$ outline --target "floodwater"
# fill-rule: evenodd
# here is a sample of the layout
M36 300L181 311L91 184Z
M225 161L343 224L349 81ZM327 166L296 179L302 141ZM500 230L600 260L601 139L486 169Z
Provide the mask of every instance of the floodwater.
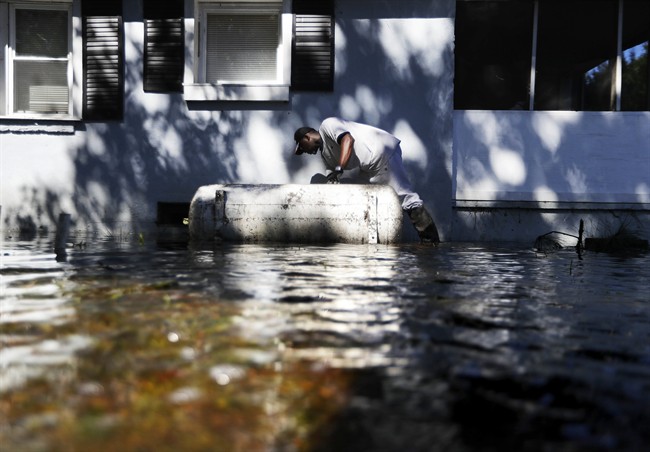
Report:
M367 245L310 246L225 244L204 247L126 242L116 239L92 242L70 249L65 260L56 261L50 241L23 242L7 239L2 243L0 325L0 439L2 451L502 451L647 450L650 431L650 253L625 256L585 252L581 257L572 248L543 255L521 245L442 244L439 248L412 244L397 246Z

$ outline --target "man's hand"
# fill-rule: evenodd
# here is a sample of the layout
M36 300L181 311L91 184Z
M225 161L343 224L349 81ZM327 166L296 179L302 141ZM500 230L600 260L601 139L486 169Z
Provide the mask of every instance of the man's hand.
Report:
M339 177L343 174L343 170L338 165L335 170L330 173L327 177L327 184L339 184L340 182Z

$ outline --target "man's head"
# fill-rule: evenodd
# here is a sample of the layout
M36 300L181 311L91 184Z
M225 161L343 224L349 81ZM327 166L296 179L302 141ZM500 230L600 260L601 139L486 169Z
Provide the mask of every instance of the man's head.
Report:
M296 145L293 152L297 155L301 155L303 153L314 154L322 147L322 139L318 131L310 127L301 127L295 131L294 138Z

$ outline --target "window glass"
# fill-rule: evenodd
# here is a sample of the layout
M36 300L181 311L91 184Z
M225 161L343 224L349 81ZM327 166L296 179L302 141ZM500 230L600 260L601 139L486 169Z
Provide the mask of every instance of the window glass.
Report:
M623 56L622 69L621 110L649 110L649 94L648 90L650 75L648 64L648 40L650 36L650 2L629 0L624 3L622 39Z
M13 62L13 76L14 92L13 111L19 113L67 114L69 110L68 51L68 11L52 9L15 9L15 56Z
M615 105L615 90L613 86L613 76L616 57L618 0L588 0L590 1L539 2L538 44L537 49L535 96L534 104L536 110L613 110Z
M237 82L254 81L275 81L277 77L277 54L279 42L279 15L275 13L235 14L208 14L207 19L206 68L206 82L213 83L220 81L233 81Z
M16 12L16 55L29 56L66 57L68 50L68 18L67 11L40 10L26 9L18 9Z
M64 114L68 112L68 103L67 62L63 61L42 62L34 61L15 61L15 112L60 113Z
M455 109L529 109L529 88L533 23L533 2L505 2L501 1L469 2L458 1L456 11L455 76Z

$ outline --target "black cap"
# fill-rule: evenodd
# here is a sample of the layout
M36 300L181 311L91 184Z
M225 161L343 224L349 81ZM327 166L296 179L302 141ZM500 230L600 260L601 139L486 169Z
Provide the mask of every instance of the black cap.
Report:
M302 149L300 149L300 145L299 143L302 138L309 132L311 131L315 131L315 129L308 127L305 126L300 128L295 131L294 135L294 139L296 143L296 145L294 149L294 154L299 155L303 153Z

